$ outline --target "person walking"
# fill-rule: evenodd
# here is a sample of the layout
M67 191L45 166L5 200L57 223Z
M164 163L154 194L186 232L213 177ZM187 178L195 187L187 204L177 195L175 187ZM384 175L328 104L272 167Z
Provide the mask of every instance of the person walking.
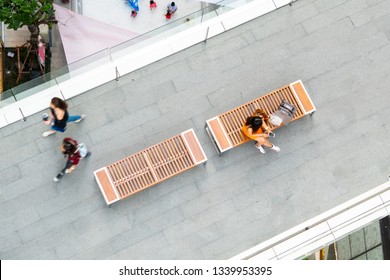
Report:
M50 125L50 130L46 131L41 136L46 137L55 133L58 131L64 133L67 127L67 123L71 122L75 122L77 123L81 121L86 118L86 115L84 114L72 116L69 115L67 110L68 106L66 102L61 99L57 97L51 99L49 110L50 108L50 115L44 114L43 120L46 125Z
M171 2L171 3L167 5L167 12L168 12L173 15L177 10L177 4L176 6L175 2Z
M57 182L61 179L67 174L73 171L76 167L81 159L89 157L92 153L87 149L86 145L82 143L78 144L76 140L73 139L68 137L69 138L64 138L60 148L62 153L66 156L68 157L67 160L65 167L54 177L54 181Z
M149 4L150 2L150 10L157 8L157 4L154 0L150 0Z
M132 9L131 14L130 16L134 18L136 17L138 13L136 12L138 11L133 10Z
M177 11L177 7L175 3L176 2L171 2L171 3L167 5L167 11L165 15L166 19L170 19L175 12Z

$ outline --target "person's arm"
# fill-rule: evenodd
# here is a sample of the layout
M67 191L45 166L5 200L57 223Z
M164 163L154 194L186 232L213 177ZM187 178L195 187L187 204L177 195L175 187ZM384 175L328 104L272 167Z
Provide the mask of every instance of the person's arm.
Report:
M75 166L71 160L68 160L66 163L65 167L60 171L65 174L72 172L75 169L76 165Z
M267 133L253 133L253 132L252 128L248 128L248 130L247 130L250 135L256 137L261 137L265 138L269 136Z
M265 133L266 132L269 134L273 133L272 132L272 131L265 123L265 121L263 121L262 127Z
M66 171L67 174L72 172L76 167L76 165L73 165L69 167Z
M66 112L58 108L53 109L55 110L56 117L58 121L61 121L64 117L65 113Z

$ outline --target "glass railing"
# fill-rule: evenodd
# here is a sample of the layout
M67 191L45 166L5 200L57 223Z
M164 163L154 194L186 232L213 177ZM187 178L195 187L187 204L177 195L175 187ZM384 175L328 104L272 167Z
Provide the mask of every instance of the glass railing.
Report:
M0 108L2 108L12 104L16 102L16 99L15 99L11 88L10 90L5 91L0 94Z
M14 102L30 96L79 75L103 65L107 64L123 55L122 51L126 52L138 50L152 43L200 24L205 21L216 17L233 9L246 4L255 0L224 0L216 3L177 19L167 24L136 37L131 39L111 48L105 49L51 72L15 87L0 94L0 108L4 107Z

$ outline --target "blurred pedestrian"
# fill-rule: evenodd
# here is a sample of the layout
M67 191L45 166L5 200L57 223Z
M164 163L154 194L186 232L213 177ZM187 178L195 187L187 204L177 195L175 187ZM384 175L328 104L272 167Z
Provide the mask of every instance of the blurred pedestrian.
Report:
M79 163L80 159L88 157L91 155L91 152L87 150L86 146L82 143L78 144L77 141L71 138L64 138L60 148L62 153L66 156L68 157L67 160L65 167L58 173L56 177L54 177L54 181L58 182L64 175L69 173L73 171Z
M171 19L172 14L168 11L167 12L165 15L166 19Z
M177 10L177 4L176 6L175 2L171 2L171 3L167 5L167 11L169 11L172 16Z
M57 97L51 99L49 110L50 108L50 115L46 120L46 114L43 120L46 125L50 125L50 130L46 131L41 136L46 137L55 133L58 131L64 133L67 127L67 123L71 122L75 122L77 123L81 121L86 118L86 114L71 116L69 116L67 103L63 100Z
M157 4L154 0L150 0L150 10L154 9L152 8L157 8Z

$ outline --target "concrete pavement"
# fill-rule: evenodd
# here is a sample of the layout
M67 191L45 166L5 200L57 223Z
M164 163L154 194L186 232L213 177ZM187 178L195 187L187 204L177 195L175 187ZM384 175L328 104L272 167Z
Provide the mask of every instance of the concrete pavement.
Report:
M44 138L40 136L46 128L40 122L41 113L30 117L25 122L16 123L0 129L0 259L226 259L364 192L384 182L390 170L390 124L388 88L390 84L390 2L383 0L300 0L291 7L287 6L188 49L69 100L70 114L87 113L87 119L80 124L70 124L66 133ZM275 143L283 150L279 153L269 151L263 156L250 144L245 144L218 157L204 128L205 120L298 79L303 81L317 108L317 112L276 131ZM192 127L193 126L209 159L206 166L199 166L107 208L92 174L94 170ZM52 179L65 162L59 151L59 144L65 135L86 143L92 151L92 156L79 164L75 171L57 184Z

